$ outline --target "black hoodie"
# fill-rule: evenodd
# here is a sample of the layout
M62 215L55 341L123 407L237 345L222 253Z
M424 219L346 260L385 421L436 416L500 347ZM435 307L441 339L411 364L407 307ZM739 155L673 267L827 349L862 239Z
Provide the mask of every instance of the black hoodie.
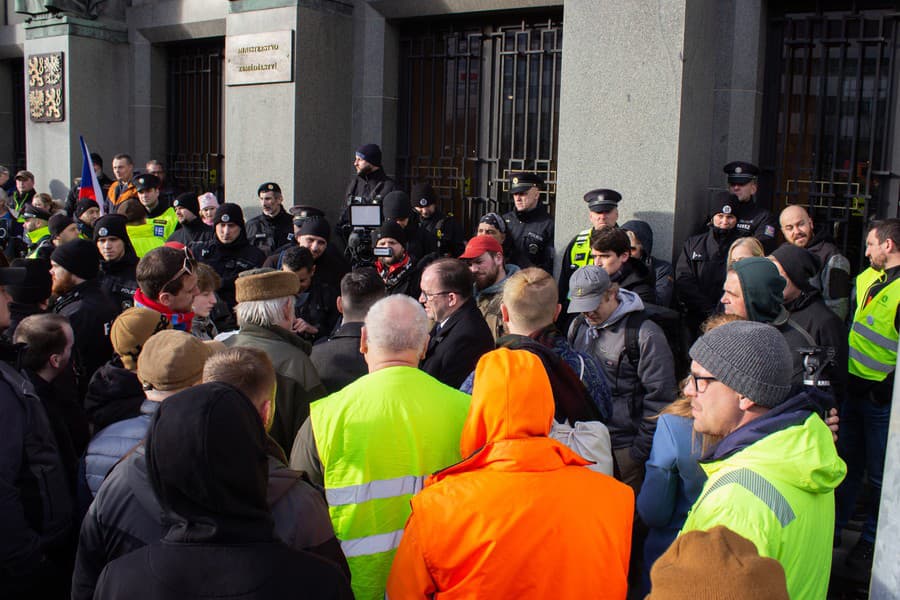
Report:
M99 599L128 597L135 600L182 597L276 598L300 596L311 598L353 598L348 582L334 564L308 553L290 549L274 537L273 522L267 506L267 443L262 421L250 401L234 388L220 382L191 387L167 399L154 415L147 438L146 456L149 479L170 527L160 542L134 551L108 564L101 574L94 597Z

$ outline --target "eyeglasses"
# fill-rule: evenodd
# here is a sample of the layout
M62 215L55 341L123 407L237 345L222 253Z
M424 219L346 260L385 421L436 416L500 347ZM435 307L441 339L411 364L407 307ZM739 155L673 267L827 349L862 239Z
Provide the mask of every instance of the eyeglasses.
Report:
M445 291L433 293L428 293L423 290L421 293L427 303L432 298L438 296L454 293L449 291Z
M698 393L704 393L708 389L709 383L714 382L719 380L717 378L713 377L698 376L692 373L691 372L689 379L693 384Z
M184 262L181 269L160 288L160 294L164 292L171 285L180 279L184 275L191 275L196 265L196 261L187 246L184 249Z

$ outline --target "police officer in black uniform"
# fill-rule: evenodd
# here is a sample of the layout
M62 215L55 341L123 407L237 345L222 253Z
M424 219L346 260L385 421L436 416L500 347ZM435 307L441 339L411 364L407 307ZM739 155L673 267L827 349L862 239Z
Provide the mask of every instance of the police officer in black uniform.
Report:
M93 238L101 258L99 279L101 288L115 304L120 313L134 305L133 297L138 287L136 280L136 268L138 258L128 235L126 225L126 216L118 214L108 214L97 220L94 225Z
M562 263L558 285L559 298L563 308L560 314L560 324L566 324L571 318L567 312L569 287L569 281L573 273L580 268L594 263L591 251L591 233L604 227L617 227L618 213L617 207L622 198L620 193L611 189L595 189L586 193L583 198L588 207L591 227L576 234L566 247L562 256Z
M354 203L362 203L366 204L379 203L383 197L395 189L395 183L384 171L382 167L382 153L380 147L375 144L364 144L355 151L354 167L357 173L349 184L345 194L345 207L337 226L337 231L344 244L346 244L352 229L349 222L349 204Z
M426 248L426 253L436 252L440 256L446 256L457 257L464 252L465 244L465 236L461 225L454 217L452 213L445 213L437 206L437 199L431 184L427 182L413 184L410 195L414 209L420 216L420 228L429 234L425 239L432 245Z
M382 201L382 213L384 221L392 220L402 226L407 235L407 252L419 261L434 251L435 241L431 238L431 234L420 227L417 216L412 210L409 196L404 191L395 189L387 194Z
M737 229L747 235L757 238L761 243L767 255L775 249L778 224L776 217L768 210L758 205L756 198L758 184L759 168L750 162L734 161L725 165L723 170L727 175L728 186L729 190L738 200L734 213L737 219Z
M283 195L279 184L272 182L267 182L259 185L258 192L262 213L249 220L246 225L246 233L251 244L261 250L268 256L281 246L292 241L294 236L292 217L283 207Z
M277 248L275 252L265 260L264 266L281 270L285 252L292 247L301 246L308 248L312 254L315 262L314 280L324 282L336 289L340 289L340 279L352 269L343 253L336 249L334 244L330 243L331 235L331 228L323 212L319 209L311 206L296 205L289 210L293 216L294 240L290 243Z
M167 241L174 241L189 246L193 244L203 244L211 242L213 237L213 229L200 218L200 212L198 196L193 192L185 192L176 197L173 204L179 224L175 231L170 235Z
M706 232L689 237L684 244L682 251L678 258L675 271L675 289L676 297L686 317L686 323L693 336L697 335L701 323L715 311L722 295L722 288L726 278L726 264L729 248L736 239L746 236L736 227L737 219L735 214L739 201L735 195L722 192L716 196L716 204Z
M197 259L210 265L221 276L222 284L218 292L228 309L228 316L220 319L215 323L219 331L228 331L235 328L236 323L233 317L233 309L236 304L235 289L235 280L242 271L261 267L266 257L263 252L249 243L246 234L242 209L238 204L224 203L217 208L214 218L215 237L212 243L200 248Z
M524 257L528 264L519 264L523 268L534 266L542 268L552 274L554 263L554 220L549 214L545 205L540 202L540 187L545 182L538 174L530 172L514 173L509 183L516 209L504 214L503 218L507 226L507 235L518 252L518 257Z

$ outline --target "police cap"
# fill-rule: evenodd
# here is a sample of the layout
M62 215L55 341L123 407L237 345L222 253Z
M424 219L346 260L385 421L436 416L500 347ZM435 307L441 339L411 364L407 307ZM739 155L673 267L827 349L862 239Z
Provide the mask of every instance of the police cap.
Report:
M134 178L133 182L138 192L145 191L149 189L158 189L160 185L160 181L157 176L150 174L141 174Z
M727 174L727 180L729 184L737 183L738 184L746 184L757 178L759 174L759 168L752 163L740 161L734 161L727 164L723 167L723 171Z
M513 173L510 178L510 193L514 194L527 192L533 186L539 186L543 185L544 181L542 177L536 173L530 172L520 172L518 173Z
M589 191L585 194L583 199L588 205L590 211L600 213L609 211L617 207L622 198L621 194L614 190L608 189L597 189Z

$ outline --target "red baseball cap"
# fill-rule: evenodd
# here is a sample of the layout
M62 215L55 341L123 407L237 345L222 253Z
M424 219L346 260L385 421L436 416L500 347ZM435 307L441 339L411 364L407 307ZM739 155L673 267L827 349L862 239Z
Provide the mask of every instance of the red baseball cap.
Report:
M488 235L478 235L469 240L467 244L464 253L458 258L463 259L473 259L478 257L487 252L502 253L502 247L498 241L492 236Z

